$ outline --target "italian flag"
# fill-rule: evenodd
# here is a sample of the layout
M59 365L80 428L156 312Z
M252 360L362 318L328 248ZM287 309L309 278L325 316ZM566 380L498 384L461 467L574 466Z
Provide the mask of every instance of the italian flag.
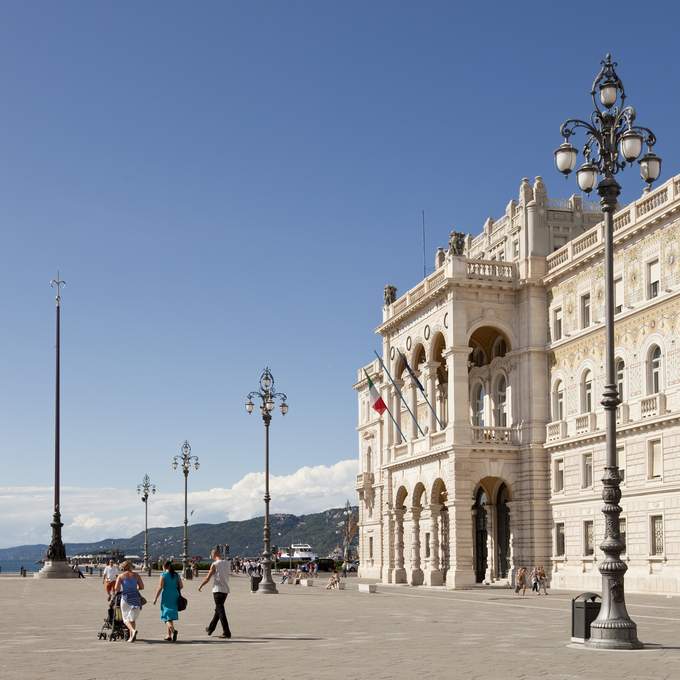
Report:
M388 409L377 389L374 385L370 378L370 376L366 373L369 389L371 407L381 415Z

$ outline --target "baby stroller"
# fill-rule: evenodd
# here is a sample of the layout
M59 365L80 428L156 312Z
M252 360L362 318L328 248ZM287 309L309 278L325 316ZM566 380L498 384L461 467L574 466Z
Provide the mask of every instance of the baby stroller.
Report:
M127 640L129 636L129 631L123 622L121 606L120 604L121 598L121 593L117 593L109 602L107 613L104 623L98 635L98 639L103 640L108 639L110 642L118 639Z

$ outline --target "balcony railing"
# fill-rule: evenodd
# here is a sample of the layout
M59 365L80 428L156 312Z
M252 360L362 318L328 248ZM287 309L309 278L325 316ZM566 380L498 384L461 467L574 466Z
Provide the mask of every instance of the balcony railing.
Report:
M490 427L472 426L473 442L478 443L512 444L512 429L505 427Z
M664 393L659 393L643 398L640 403L641 417L643 419L660 415L666 413L666 398Z
M548 423L546 430L546 437L548 442L557 441L566 438L567 434L567 423L563 420Z
M630 418L630 414L629 405L626 403L622 403L617 406L616 413L616 420L617 424L625 424L629 422Z
M587 413L576 417L575 429L577 435L593 432L597 429L596 424L596 417L595 413Z
M493 260L468 260L466 264L466 276L468 279L511 282L514 280L515 268L514 264Z

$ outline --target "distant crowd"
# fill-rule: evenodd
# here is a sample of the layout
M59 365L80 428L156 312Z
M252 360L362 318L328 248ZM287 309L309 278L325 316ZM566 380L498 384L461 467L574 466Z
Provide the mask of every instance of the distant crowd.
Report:
M536 595L540 595L542 590L544 595L548 596L547 589L547 577L544 567L541 565L532 567L531 573L526 567L521 567L518 571L515 583L515 595L520 593L524 596L528 587L530 587L531 591L536 593Z

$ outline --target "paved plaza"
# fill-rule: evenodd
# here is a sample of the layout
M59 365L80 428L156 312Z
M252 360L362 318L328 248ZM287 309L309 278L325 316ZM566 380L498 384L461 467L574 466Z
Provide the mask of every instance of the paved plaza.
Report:
M175 645L161 641L164 630L156 607L147 604L140 619L140 638L135 644L97 640L106 606L100 579L54 581L0 577L0 600L4 614L0 620L0 676L3 680L54 679L85 680L183 678L207 677L211 673L250 679L398 678L549 678L553 680L604 676L604 672L622 673L632 680L680 678L680 598L629 595L630 613L638 623L641 640L657 645L640 652L588 651L568 645L571 593L554 591L549 596L517 598L509 589L492 589L445 592L420 588L378 586L377 594L358 593L356 579L349 579L347 591L324 591L321 578L315 587L281 586L279 596L252 595L246 578L234 577L227 605L233 639L209 638L203 630L211 615L212 597L208 589L198 594L196 580L186 585L189 606L178 625L180 639ZM145 595L151 600L157 576L148 583Z

